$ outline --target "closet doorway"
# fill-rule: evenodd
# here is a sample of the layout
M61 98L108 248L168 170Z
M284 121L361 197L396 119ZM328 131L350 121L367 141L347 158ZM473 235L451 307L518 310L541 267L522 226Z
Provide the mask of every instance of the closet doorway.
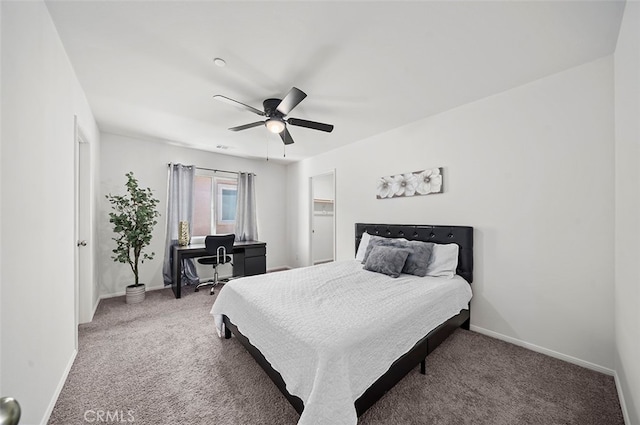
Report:
M312 265L335 261L335 171L329 172L311 177L311 203L310 256Z

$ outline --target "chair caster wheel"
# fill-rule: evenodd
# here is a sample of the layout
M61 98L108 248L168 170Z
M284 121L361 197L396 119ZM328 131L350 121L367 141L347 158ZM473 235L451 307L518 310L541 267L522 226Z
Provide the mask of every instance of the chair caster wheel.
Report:
M200 289L196 288L195 287L194 292L199 292L199 290Z
M214 295L214 290L211 290L210 293L210 295Z

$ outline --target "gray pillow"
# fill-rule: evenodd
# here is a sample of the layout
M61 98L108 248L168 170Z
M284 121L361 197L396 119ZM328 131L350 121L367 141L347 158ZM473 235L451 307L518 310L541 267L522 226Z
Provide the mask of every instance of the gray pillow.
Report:
M417 241L406 241L407 248L410 252L408 257L402 270L403 273L410 274L422 277L427 276L427 267L433 251L433 243Z
M405 249L388 246L374 246L371 250L364 265L364 269L371 271L385 274L391 277L396 278L400 275L406 260L409 254L409 251Z
M402 248L406 247L406 240L400 239L389 238L372 235L371 234L369 242L362 261L362 264L365 264L372 250L376 246L387 246L398 247Z
M406 239L388 238L372 235L364 255L363 264L365 264L373 248L377 246L388 246L406 249L409 251L409 255L401 272L422 277L427 276L427 267L433 251L433 243L418 241L407 241Z

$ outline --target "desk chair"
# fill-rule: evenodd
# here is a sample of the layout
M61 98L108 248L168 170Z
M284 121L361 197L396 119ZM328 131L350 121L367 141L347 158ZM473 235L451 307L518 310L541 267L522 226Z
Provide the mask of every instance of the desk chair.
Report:
M210 295L214 293L214 289L219 283L227 281L227 279L219 280L218 277L218 265L231 262L231 258L229 254L233 253L233 247L235 239L235 234L226 234L222 235L210 235L205 238L205 249L212 257L204 257L197 260L201 264L212 265L214 269L214 275L213 280L201 283L197 285L194 291L198 292L199 288L211 285Z

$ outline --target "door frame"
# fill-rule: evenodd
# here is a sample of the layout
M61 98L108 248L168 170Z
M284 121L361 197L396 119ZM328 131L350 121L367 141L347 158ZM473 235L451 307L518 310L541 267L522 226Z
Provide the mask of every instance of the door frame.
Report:
M309 177L309 256L309 265L314 265L313 239L314 231L314 190L313 179L319 177L328 175L332 175L333 179L333 212L332 224L333 228L333 233L332 254L334 262L336 258L336 241L337 231L336 233L337 199L336 170L335 168L325 172L313 175Z

